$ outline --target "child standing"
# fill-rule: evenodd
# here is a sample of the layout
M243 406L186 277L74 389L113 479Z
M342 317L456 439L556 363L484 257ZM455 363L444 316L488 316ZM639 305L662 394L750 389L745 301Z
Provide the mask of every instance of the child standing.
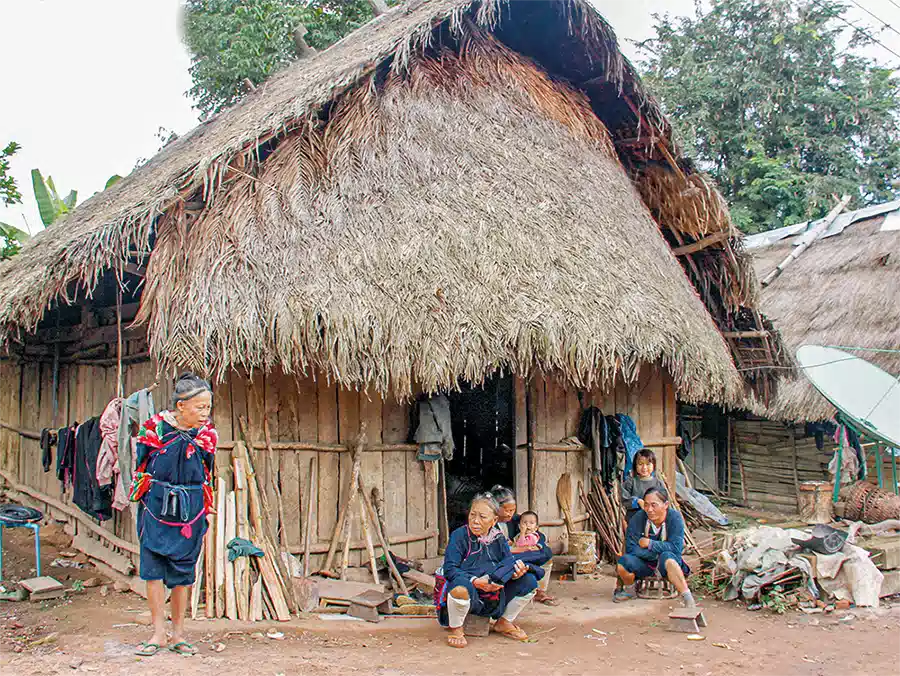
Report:
M519 531L514 542L515 548L528 548L533 551L537 551L541 549L539 526L539 521L537 513L533 511L526 511L521 514L519 524Z
M645 448L637 453L634 459L634 464L632 474L624 480L622 487L621 498L622 503L626 510L626 523L630 523L632 517L643 508L643 495L651 488L665 489L665 484L655 475L656 465L656 458L652 450Z

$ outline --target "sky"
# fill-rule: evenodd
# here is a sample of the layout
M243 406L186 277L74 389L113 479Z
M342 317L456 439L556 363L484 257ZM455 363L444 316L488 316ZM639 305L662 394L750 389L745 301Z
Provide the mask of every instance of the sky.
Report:
M141 158L149 158L160 148L160 127L182 135L198 123L197 113L186 93L190 87L189 56L180 39L179 19L181 0L0 0L0 26L4 27L0 55L5 67L0 104L0 147L13 139L23 147L10 161L24 204L13 207L0 206L0 221L35 233L41 226L31 187L31 168L52 176L57 189L64 194L75 188L80 202L103 188L110 175L127 175ZM693 14L694 0L591 0L616 30L624 53L634 60L637 55L633 43L651 36L654 12L677 16ZM849 0L858 3L900 31L900 0ZM848 16L859 25L878 26L878 22L855 5ZM881 41L900 53L900 34L885 29L877 35ZM888 52L876 47L869 54L883 63L899 64Z

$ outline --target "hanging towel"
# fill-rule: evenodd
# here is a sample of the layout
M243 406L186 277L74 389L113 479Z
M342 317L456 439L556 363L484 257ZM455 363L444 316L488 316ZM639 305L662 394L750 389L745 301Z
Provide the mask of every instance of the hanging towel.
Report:
M118 462L119 448L119 440L118 436L122 404L123 400L119 397L111 400L100 417L100 430L102 441L97 460L96 474L99 487L113 486L113 498L112 507L118 511L125 509L128 505L128 497L124 484L125 477L121 475ZM130 444L124 448L130 451Z
M419 423L416 433L416 441L419 445L417 459L425 461L437 461L443 456L445 460L451 460L453 456L454 446L452 434L450 406L448 398L444 395L438 395L419 401Z
M619 413L615 416L620 426L620 433L625 446L625 457L624 476L626 477L632 472L633 459L636 454L643 448L643 444L637 432L635 423L629 415Z
M45 428L41 430L40 440L40 444L42 451L42 466L44 472L49 472L52 464L52 447L55 442L55 431Z
M118 463L120 476L127 481L132 476L134 467L134 457L137 433L147 420L151 418L155 413L152 395L148 389L142 389L128 396L122 403L118 432ZM128 452L123 451L128 448Z

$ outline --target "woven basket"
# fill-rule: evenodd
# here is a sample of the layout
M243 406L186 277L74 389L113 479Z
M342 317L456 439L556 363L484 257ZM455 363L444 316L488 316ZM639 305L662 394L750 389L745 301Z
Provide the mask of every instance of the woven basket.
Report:
M871 524L876 523L889 519L900 519L900 497L873 484L864 481L860 481L847 487L840 492L845 503L844 518Z

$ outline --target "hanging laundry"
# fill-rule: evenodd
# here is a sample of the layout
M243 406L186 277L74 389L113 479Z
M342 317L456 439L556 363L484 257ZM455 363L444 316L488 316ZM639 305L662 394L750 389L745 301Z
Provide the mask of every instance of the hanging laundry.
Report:
M77 429L75 435L75 448L73 489L73 502L84 512L101 521L111 519L112 487L101 488L96 477L97 460L102 442L99 417L94 417L81 424Z
M452 459L454 450L451 422L450 402L445 395L438 395L421 400L418 407L419 423L415 437L419 447L417 458L423 461L436 461L442 457L448 461Z
M113 493L112 507L118 511L125 509L129 504L128 497L120 471L118 462L119 448L119 435L121 411L123 399L115 398L109 402L100 418L99 426L102 440L97 460L96 471L97 480L101 489L112 487ZM126 452L130 452L130 442L125 448Z
M148 419L155 415L154 404L152 394L148 389L142 389L133 393L122 402L118 434L118 455L119 475L127 482L133 474L134 458L136 451L136 438L140 429ZM123 452L123 449L130 449L130 452Z
M619 423L621 436L625 446L626 459L624 469L625 477L631 472L634 456L643 448L643 444L637 432L636 425L631 417L626 414L616 414L616 418Z
M40 440L40 444L42 451L42 465L44 472L49 472L52 465L52 448L55 443L56 431L45 428L41 430Z
M72 485L74 479L75 459L75 436L78 425L75 421L71 426L60 428L57 432L57 478L61 483L61 488L64 492L68 486Z
M583 411L579 424L577 435L580 442L592 450L592 471L600 473L601 479L606 488L610 488L615 477L618 453L625 451L619 432L620 424L615 416L604 416L600 409L592 406Z

